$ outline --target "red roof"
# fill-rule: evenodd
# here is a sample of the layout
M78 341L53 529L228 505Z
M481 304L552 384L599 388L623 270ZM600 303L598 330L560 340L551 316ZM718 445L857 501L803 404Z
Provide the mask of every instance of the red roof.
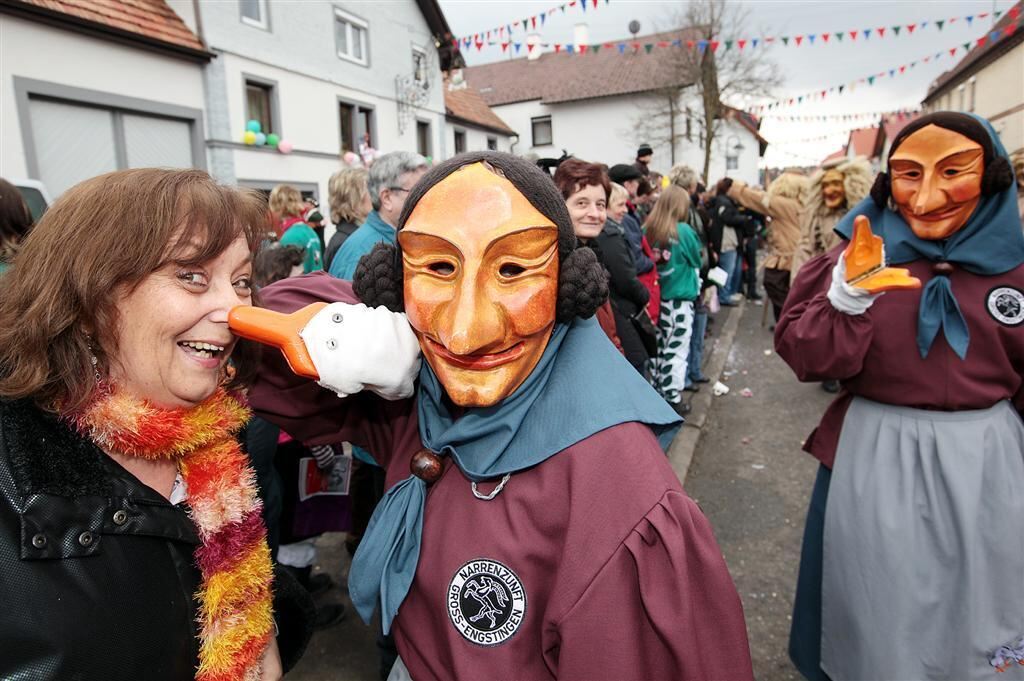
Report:
M445 108L448 116L483 128L509 135L516 134L487 104L476 90L469 86L459 89L450 89L446 81L444 89Z
M1005 12L989 32L1002 31L1013 25L1017 29L1009 36L1004 36L995 41L987 39L979 46L976 42L970 51L951 69L941 74L931 86L923 102L927 102L960 78L976 71L1024 40L1024 2L1019 2Z
M862 128L851 131L847 147L848 150L852 147L855 156L864 156L868 158L872 157L875 151L875 143L880 128L876 127Z
M695 31L685 30L651 35L602 44L596 53L590 48L585 55L565 52L547 52L532 61L526 57L465 68L464 74L467 81L476 89L490 106L540 99L547 104L649 91L674 86L684 86L691 83L667 52L688 49L670 46L673 40L697 39ZM620 55L617 46L620 42L627 44L624 53ZM656 46L649 53L643 48L648 43ZM657 47L659 42L668 45Z
M829 155L823 159L822 164L835 159L839 159L843 158L847 156L847 147L844 146Z
M8 0L4 3L9 10L20 10L23 14L52 19L62 17L75 20L74 23L109 29L121 34L131 34L138 37L195 53L207 53L205 45L184 23L180 17L162 0Z

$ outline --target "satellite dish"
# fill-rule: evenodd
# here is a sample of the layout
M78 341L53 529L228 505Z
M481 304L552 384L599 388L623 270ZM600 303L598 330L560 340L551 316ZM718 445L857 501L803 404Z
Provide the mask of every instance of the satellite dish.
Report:
M635 36L637 35L641 27L640 22L634 19L628 24L628 28L629 32Z

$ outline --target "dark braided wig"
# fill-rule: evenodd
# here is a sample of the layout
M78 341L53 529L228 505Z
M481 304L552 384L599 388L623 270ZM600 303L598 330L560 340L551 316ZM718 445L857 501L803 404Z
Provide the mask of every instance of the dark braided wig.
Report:
M559 283L556 319L561 323L569 323L576 317L588 318L594 314L608 297L607 278L592 249L578 248L570 217L562 197L549 176L529 161L502 152L471 152L461 154L430 169L413 187L405 203L397 229L403 228L419 201L434 186L461 168L481 161L511 182L540 213L551 219L558 229ZM377 244L372 251L360 260L353 277L353 290L361 301L370 306L384 306L395 312L404 310L402 264L400 249L397 245Z
M1013 173L1008 158L996 155L995 148L987 130L979 121L972 116L964 113L944 111L929 114L916 119L901 130L892 142L887 159L891 159L893 154L907 137L928 125L932 125L958 133L977 143L982 147L984 168L981 185L983 197L996 194L1012 186L1013 182ZM891 181L888 172L880 172L877 176L870 192L871 197L879 208L885 208L891 195Z

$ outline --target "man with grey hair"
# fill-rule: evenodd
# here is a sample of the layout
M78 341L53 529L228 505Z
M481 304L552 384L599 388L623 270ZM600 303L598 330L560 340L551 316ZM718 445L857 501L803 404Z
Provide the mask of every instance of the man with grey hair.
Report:
M402 211L408 193L427 169L427 162L423 156L412 152L398 151L380 156L370 168L367 183L373 209L366 218L365 222L347 238L331 264L330 274L341 279L351 280L360 259L371 251L377 243L395 244L397 240L396 226Z

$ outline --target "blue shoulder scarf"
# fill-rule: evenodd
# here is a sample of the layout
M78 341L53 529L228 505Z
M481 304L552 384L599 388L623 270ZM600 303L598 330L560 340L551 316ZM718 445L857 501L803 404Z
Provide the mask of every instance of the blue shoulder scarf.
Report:
M574 321L572 325L557 324L538 364L521 386L501 403L488 408L469 409L457 420L445 404L445 390L427 363L422 364L417 400L420 436L425 447L442 456L449 456L470 481L480 482L527 469L598 432L621 423L633 421L649 424L656 434L681 420L618 352L603 333L594 318ZM427 486L419 477L411 476L391 488L378 505L353 560L349 580L350 598L364 621L369 622L378 601L382 607L382 630L388 634L393 620L412 583L418 563Z
M917 237L898 212L886 208L880 209L870 197L860 202L836 226L835 231L848 241L852 236L854 217L862 215L869 218L873 232L884 239L886 257L889 264L902 264L923 258L935 262L950 262L978 275L995 275L1005 273L1024 263L1024 236L1016 200L1016 184L997 194L983 197L965 225L946 240L927 240ZM922 358L926 357L940 328L949 344L961 359L965 358L969 344L969 330L951 286L949 276L934 276L922 291L918 317L917 345ZM991 138L996 156L1008 156L998 137L988 120L974 116L987 130Z

